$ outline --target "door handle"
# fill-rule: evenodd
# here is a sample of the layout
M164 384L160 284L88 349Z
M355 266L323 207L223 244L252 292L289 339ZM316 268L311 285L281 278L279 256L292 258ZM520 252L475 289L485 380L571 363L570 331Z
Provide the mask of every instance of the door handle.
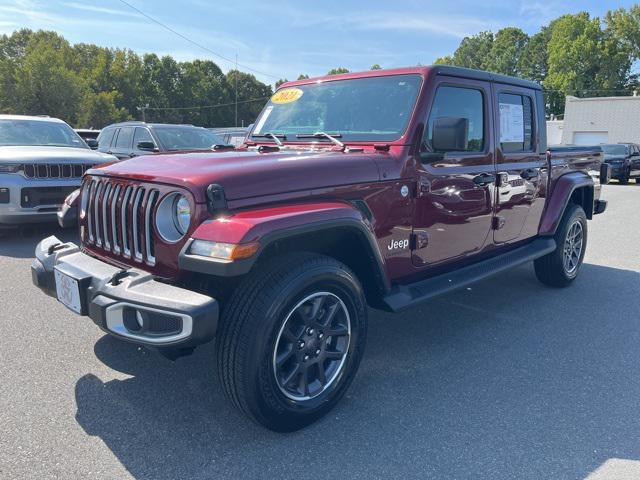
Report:
M523 171L520 176L525 180L530 180L535 179L539 177L539 171L536 169L528 169L524 171Z
M473 178L473 181L476 185L481 186L485 186L487 185L495 182L495 176L490 174L481 174Z

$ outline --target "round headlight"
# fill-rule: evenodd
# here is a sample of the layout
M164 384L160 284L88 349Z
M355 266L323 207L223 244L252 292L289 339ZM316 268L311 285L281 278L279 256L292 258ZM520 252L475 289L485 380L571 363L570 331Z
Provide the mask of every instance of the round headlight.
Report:
M183 238L189 228L191 217L191 209L189 201L185 196L177 192L172 192L164 197L160 202L156 210L156 227L160 235L166 242L171 243L177 242Z
M176 198L175 205L175 210L176 226L182 235L184 235L188 229L190 222L191 215L191 211L189 202L185 196L181 195Z

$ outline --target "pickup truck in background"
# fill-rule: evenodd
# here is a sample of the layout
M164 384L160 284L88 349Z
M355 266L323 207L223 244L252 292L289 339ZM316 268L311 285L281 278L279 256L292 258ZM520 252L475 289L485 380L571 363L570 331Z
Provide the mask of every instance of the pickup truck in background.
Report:
M578 276L587 244L587 221L607 208L599 193L610 174L599 147L547 149L543 94L537 83L447 65L371 71L289 82L276 91L259 116L244 144L236 150L157 155L152 163L140 157L86 173L79 201L80 246L50 237L38 244L32 268L33 283L76 313L90 317L104 331L121 339L154 347L173 359L215 338L219 379L229 399L246 415L270 429L288 432L305 426L326 414L342 397L352 381L364 352L367 327L367 306L397 312L506 269L533 260L538 279L546 285L565 288Z

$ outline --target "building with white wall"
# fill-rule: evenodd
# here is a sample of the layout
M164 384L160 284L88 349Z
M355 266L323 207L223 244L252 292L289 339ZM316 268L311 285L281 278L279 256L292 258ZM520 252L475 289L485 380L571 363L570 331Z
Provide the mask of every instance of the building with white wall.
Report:
M593 145L604 143L612 143L627 142L640 143L640 96L608 97L578 98L570 96L566 98L564 121L561 127L562 144ZM552 145L551 141L547 142Z

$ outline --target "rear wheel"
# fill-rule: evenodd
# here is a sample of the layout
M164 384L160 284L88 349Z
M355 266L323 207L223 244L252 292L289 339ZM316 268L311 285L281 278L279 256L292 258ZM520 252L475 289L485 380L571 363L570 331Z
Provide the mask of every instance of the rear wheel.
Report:
M635 178L635 182L638 184L640 184L640 176L639 176Z
M630 175L630 169L628 169L624 171L619 178L619 183L623 185L624 185L628 184Z
M538 279L544 284L556 287L566 287L577 277L583 261L587 242L587 221L585 213L581 206L569 203L554 237L556 242L556 250L534 261L535 272Z
M234 293L225 309L217 339L218 372L226 394L241 411L258 423L277 431L291 431L304 427L326 414L341 398L355 376L365 345L367 316L366 305L362 289L354 274L343 264L332 258L310 253L295 253L278 258L252 273Z

